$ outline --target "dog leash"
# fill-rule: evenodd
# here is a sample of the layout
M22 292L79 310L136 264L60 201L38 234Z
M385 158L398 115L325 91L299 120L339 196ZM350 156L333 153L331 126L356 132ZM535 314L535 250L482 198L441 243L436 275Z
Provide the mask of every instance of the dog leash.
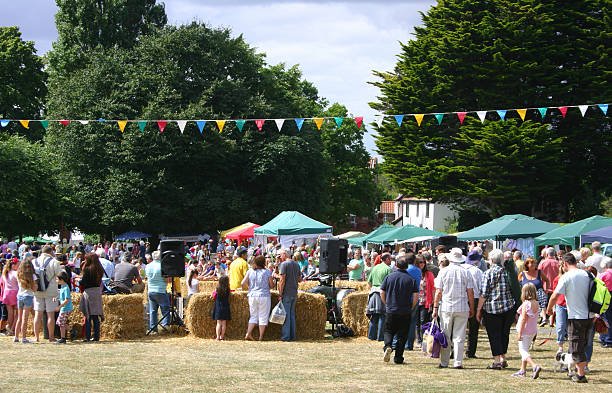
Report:
M550 340L552 335L553 328L551 327L550 326L549 333L549 334L547 338L537 345L540 346L541 346Z

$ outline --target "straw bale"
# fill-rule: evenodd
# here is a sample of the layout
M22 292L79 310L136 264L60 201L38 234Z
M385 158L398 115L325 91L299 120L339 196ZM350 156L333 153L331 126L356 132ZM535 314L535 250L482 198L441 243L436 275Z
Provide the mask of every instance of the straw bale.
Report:
M304 291L308 291L315 287L320 285L320 282L317 280L314 280L310 281L303 281L298 284L298 289Z
M296 304L296 335L298 340L321 339L325 336L326 313L326 301L323 295L299 292ZM206 293L192 295L185 313L186 324L190 332L200 338L214 338L216 322L211 317L214 301L211 295ZM243 339L247 330L249 315L247 292L243 291L237 291L230 294L230 307L231 319L227 324L226 337L230 339ZM281 325L270 323L265 332L265 339L281 339ZM272 291L271 309L278 303L278 291ZM253 334L257 339L258 329L255 329Z
M205 281L200 281L199 284L199 292L204 293L211 293L216 289L218 282L219 281L212 280L209 280ZM181 290L182 290L181 294L185 297L187 296L188 292L186 281L186 279L182 278L181 279Z
M365 314L368 301L368 292L352 292L345 297L342 301L342 317L344 324L351 328L354 332L356 336L368 336L369 320Z
M365 281L356 281L340 280L336 280L335 284L337 288L351 288L357 291L369 291L369 284ZM312 281L303 281L298 284L298 289L300 290L307 291L315 287L320 285L320 283L317 279Z

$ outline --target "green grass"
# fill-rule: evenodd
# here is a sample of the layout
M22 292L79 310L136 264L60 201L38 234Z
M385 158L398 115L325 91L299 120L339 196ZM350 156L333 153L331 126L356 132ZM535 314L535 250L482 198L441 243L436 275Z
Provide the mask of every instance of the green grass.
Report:
M285 343L272 341L258 342L200 340L190 336L184 337L157 336L131 341L89 343L85 344L78 342L61 345L46 343L27 345L13 343L11 337L0 338L0 356L4 364L0 386L0 392L50 392L67 391L90 392L253 392L400 392L564 392L569 391L612 392L612 351L596 345L588 385L572 384L563 373L553 374L552 369L556 345L552 340L531 353L544 370L539 380L510 377L520 364L515 335L511 336L509 368L501 371L487 370L486 366L491 363L489 348L485 335L481 332L477 359L464 361L465 370L437 369L438 359L425 358L420 351L406 352L406 365L387 364L382 362L382 344L362 338Z

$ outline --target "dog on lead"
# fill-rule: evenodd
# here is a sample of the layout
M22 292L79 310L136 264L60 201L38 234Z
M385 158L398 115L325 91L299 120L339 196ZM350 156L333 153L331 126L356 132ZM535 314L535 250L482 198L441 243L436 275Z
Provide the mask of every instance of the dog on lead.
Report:
M557 352L553 369L554 373L563 371L567 368L568 374L572 374L576 367L576 363L573 358L571 354L567 353Z

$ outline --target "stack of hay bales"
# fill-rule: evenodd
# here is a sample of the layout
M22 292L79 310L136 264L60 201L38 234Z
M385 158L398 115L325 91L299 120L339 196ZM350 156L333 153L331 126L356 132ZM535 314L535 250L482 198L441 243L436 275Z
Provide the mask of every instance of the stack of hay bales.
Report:
M356 336L368 336L369 320L365 313L366 311L368 300L368 292L353 292L347 295L342 301L342 317L344 324L351 328L354 332Z
M299 292L296 304L296 339L303 340L321 339L325 336L326 314L326 301L323 295ZM209 293L200 293L192 296L187 307L185 321L190 333L201 338L214 338L216 322L211 317L214 304L214 300ZM230 339L243 339L247 330L249 315L247 292L243 291L237 291L230 294L230 305L231 319L227 324L226 337ZM281 336L281 325L270 323L263 338L280 340ZM272 302L271 308L275 307L278 302L278 291L272 291ZM254 337L258 336L258 329L254 329Z
M356 281L340 280L336 280L335 284L337 288L351 288L357 291L369 291L369 284L365 281ZM313 281L303 281L298 284L298 290L308 291L313 288L320 285L320 283L317 279Z
M209 281L200 281L199 284L199 292L203 293L207 293L209 294L213 292L216 288L218 284L218 281L214 281L213 280ZM182 278L181 279L181 293L183 297L187 297L188 291L187 286L186 279Z

